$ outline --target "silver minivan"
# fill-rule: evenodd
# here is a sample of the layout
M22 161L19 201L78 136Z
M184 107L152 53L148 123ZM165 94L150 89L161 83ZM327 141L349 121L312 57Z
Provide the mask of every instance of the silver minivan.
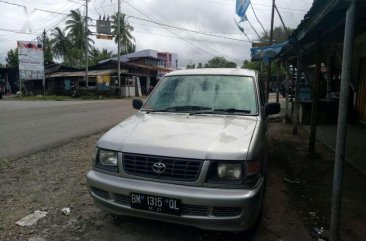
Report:
M279 113L280 108L278 103L266 103L264 92L256 71L240 69L194 69L171 72L163 77L144 103L137 99L133 100L133 107L139 110L136 114L111 129L99 139L93 169L87 173L87 181L91 195L96 206L115 215L125 215L188 225L208 230L227 231L241 231L249 229L255 224L261 214L267 168L266 142L267 136L267 115Z

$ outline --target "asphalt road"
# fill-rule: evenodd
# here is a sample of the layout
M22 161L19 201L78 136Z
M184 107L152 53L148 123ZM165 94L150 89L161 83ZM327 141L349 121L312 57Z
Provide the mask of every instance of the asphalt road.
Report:
M132 115L135 111L132 107L131 100L103 100L99 101L0 101L0 159L14 159L66 143L73 139L83 137L106 130L110 128Z

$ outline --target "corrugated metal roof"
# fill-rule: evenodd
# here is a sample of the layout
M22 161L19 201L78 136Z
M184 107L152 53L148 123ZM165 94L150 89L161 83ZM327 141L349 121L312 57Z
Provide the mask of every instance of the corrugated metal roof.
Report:
M51 79L52 78L57 77L81 77L85 76L85 71L76 71L74 72L57 72L50 74ZM91 77L99 75L104 75L115 74L117 73L117 69L110 69L108 70L92 70L88 71L88 76L92 76ZM121 73L126 73L122 71L121 69Z

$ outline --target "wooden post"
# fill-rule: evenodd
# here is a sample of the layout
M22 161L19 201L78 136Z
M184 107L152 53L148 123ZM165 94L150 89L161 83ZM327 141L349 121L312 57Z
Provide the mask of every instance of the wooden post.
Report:
M329 53L327 57L327 101L330 101L331 99L331 94L332 90L331 85L333 77L333 68L332 53Z
M298 56L297 57L297 65L295 89L295 103L294 107L293 126L293 134L296 135L298 134L299 113L299 106L300 102L299 95L299 84L301 79L302 63L302 52L299 52Z
M266 100L268 103L269 97L270 80L271 78L271 59L269 59L268 67L267 72L267 78L265 83L266 93ZM270 37L269 41L269 45L272 45L273 43L273 34L274 18L275 0L272 0L272 7L271 24Z
M286 60L285 64L286 74L285 91L285 95L286 99L285 108L286 112L285 113L285 119L289 118L288 117L288 105L289 97L288 99L289 92L288 94L289 86L289 77L290 73L288 61Z
M276 78L277 76L276 83L276 102L279 103L279 99L280 83L280 69L281 63L278 59L276 67L276 76L277 74Z
M316 135L317 120L318 112L318 108L319 90L321 78L321 48L322 47L318 46L317 47L316 65L315 67L314 78L312 92L312 103L311 122L311 126L309 144L309 153L313 153L315 149Z

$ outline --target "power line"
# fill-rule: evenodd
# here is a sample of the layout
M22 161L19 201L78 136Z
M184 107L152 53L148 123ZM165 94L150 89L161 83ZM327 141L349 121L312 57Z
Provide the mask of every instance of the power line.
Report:
M258 33L251 23L249 19L247 19L247 21L253 30L256 34L259 40L260 39L261 39Z
M276 10L282 24L284 28L285 33L286 33L288 36L287 29L281 15L276 5L274 5L275 10Z
M125 15L128 17L136 19L142 21L149 22L162 26L173 28L185 31L199 34L204 35L220 38L231 40L244 42L248 42L248 41L241 39L234 38L223 36L218 35L213 33L204 32L196 30L189 29L171 25L166 24L162 23L156 21L151 19L152 18L146 19L137 17L130 15ZM38 11L48 12L50 13L57 14L61 15L68 16L68 14L60 13L61 12L52 11L44 9L37 8ZM91 20L97 20L95 19L91 18L93 19ZM130 3L125 3L128 4Z
M19 4L15 3L8 2L6 1L0 0L0 2L5 3L11 5L17 6L25 8L27 7L24 5Z
M138 30L134 30L134 32L139 33L152 35L156 36L160 36L169 38L173 38L177 39L177 36L173 35L163 34L150 32ZM186 39L193 40L201 42L216 43L224 44L227 42L218 42L213 40L201 39L186 38ZM240 43L232 43L234 44L243 45Z
M144 0L140 0L144 2L145 2L147 7L155 13L158 13L156 14L162 21L163 19L159 16L164 16L164 14L159 11L154 9L151 5ZM221 56L224 56L230 59L237 60L230 56L226 55L225 54L210 47L210 46L205 45L203 46L209 49L209 50L217 53ZM197 39L193 36L191 34L187 34L189 38L186 37L186 39L188 39L202 46L201 41Z
M248 41L240 39L232 38L218 35L194 30L184 28L170 25L162 23L157 22L153 20L149 20L133 16L129 16L129 17L137 19L143 21L145 21L157 24L161 26L169 27L172 28L182 30L189 32L205 35L210 36L226 39L233 40L237 41L248 42ZM126 16L128 16L127 14Z
M203 52L208 54L212 56L216 56L215 55L205 50L189 41L172 31L166 27L162 25L161 25L163 28L172 33L178 37L182 40L197 48ZM131 3L125 2L125 3L143 15L149 18L151 21L156 22L153 20L145 14L135 7L130 4Z
M37 35L37 33L30 33L22 31L17 30L9 29L0 28L0 31L13 32L11 33L22 34Z
M232 2L227 2L223 1L219 2L210 0L194 0L197 1L212 3L217 4L222 6L222 4L231 5L229 6L233 6L236 4ZM303 9L290 8L286 7L278 7L281 9L297 11L303 12L307 12L307 10ZM271 5L260 3L258 3L254 2L253 4L266 7L271 7Z
M298 25L299 23L299 22L297 18L295 16L291 10L290 11L291 15L296 22ZM289 6L288 2L286 1L288 0L284 0L287 7L288 6Z
M297 11L304 12L308 12L308 10L302 9L290 8L286 7L282 7L278 6L278 8L288 10ZM268 7L272 7L272 6L267 4L259 3L254 2L255 5L263 6Z
M219 54L219 55L227 57L227 58L239 61L240 60L238 60L234 58L224 54L221 52L217 51L217 50L210 47L206 45L205 47L210 49L210 50ZM197 42L198 40L192 36L190 34L190 40L194 42L195 43L200 44L202 44ZM153 10L155 12L153 8L149 6L149 4L143 0L147 5L148 8ZM160 18L160 15L164 15L165 14L161 14L160 11L157 11L159 15L158 15L161 20L163 18ZM186 39L188 39L187 37Z
M255 17L262 28L263 31L268 38L269 38L268 34L263 26L261 22L258 18L255 11L253 6L251 2L250 5Z

